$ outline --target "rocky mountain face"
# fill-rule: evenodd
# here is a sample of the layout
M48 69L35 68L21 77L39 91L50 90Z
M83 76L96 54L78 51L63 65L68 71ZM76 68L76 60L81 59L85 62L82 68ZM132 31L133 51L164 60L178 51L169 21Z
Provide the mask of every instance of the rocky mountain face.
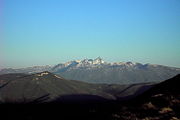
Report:
M180 73L180 69L178 68L171 67L159 65L147 64L136 63L128 62L122 62L110 63L106 62L99 57L95 59L90 59L78 60L70 61L65 63L61 63L57 65L53 66L47 66L33 67L18 69L1 69L0 74L11 73L35 73L44 71L48 71L54 73L63 77L67 79L71 79L83 81L91 83L95 83L122 84L129 84L147 82L158 82L163 80L168 79Z

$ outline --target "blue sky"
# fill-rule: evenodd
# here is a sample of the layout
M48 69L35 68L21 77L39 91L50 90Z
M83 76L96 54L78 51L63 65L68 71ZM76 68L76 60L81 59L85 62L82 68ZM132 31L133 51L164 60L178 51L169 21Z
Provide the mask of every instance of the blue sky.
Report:
M58 63L76 59L93 58L100 56L105 60L110 62L125 61L131 61L135 62L159 64L180 67L180 0L1 0L2 11L0 15L2 17L1 21L2 28L1 33L3 33L0 42L0 61L1 63L0 68L8 67L12 67L16 68L39 65L53 65Z

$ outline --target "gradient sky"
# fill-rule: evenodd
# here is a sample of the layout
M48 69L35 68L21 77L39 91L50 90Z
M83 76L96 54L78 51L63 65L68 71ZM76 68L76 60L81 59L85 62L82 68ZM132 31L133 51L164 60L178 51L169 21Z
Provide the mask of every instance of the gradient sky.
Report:
M0 0L0 17L1 15L0 26L4 29L0 29L1 34L0 41L0 68L9 67L15 68L39 65L52 65L70 60L101 57L106 61L112 62L125 61L131 61L135 62L159 64L180 67L180 0Z

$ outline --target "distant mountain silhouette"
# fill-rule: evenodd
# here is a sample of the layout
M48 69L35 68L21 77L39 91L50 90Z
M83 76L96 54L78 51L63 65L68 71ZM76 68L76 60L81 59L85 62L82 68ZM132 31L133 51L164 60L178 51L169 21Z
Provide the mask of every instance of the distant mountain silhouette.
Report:
M38 66L25 68L15 69L9 68L0 70L0 74L17 73L24 73L29 74L41 72L46 71L59 75L67 79L79 80L82 81L92 83L97 83L118 84L132 84L136 83L153 82L159 82L170 78L176 76L174 75L180 74L180 68L170 67L161 65L149 64L145 64L129 62L118 62L110 63L103 60L103 59L99 57L95 59L93 59L75 60L64 63L60 63L56 65L52 66Z

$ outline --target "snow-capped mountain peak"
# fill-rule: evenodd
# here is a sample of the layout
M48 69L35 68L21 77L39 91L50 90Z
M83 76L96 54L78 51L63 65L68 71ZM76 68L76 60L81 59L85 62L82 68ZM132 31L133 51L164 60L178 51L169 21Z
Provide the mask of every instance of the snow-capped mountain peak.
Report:
M45 66L31 67L19 69L1 69L0 74L15 73L35 73L40 72L47 71L61 75L63 75L64 78L80 80L94 83L111 83L109 84L118 83L127 84L132 83L150 81L148 82L154 81L158 81L162 80L167 79L175 75L180 73L180 68L175 68L166 66L150 64L144 64L133 62L106 62L101 58L99 57L95 59L74 60L67 62L58 64L54 66ZM149 76L153 76L154 77L149 77Z
M93 60L93 64L102 64L106 62L102 60L103 59L99 57Z
M68 61L70 62L67 62L64 64L66 68L68 66L73 66L79 63L76 61Z
M102 58L99 57L93 60L94 59L86 59L79 61L78 62L78 66L85 66L98 65L105 63L102 59Z

